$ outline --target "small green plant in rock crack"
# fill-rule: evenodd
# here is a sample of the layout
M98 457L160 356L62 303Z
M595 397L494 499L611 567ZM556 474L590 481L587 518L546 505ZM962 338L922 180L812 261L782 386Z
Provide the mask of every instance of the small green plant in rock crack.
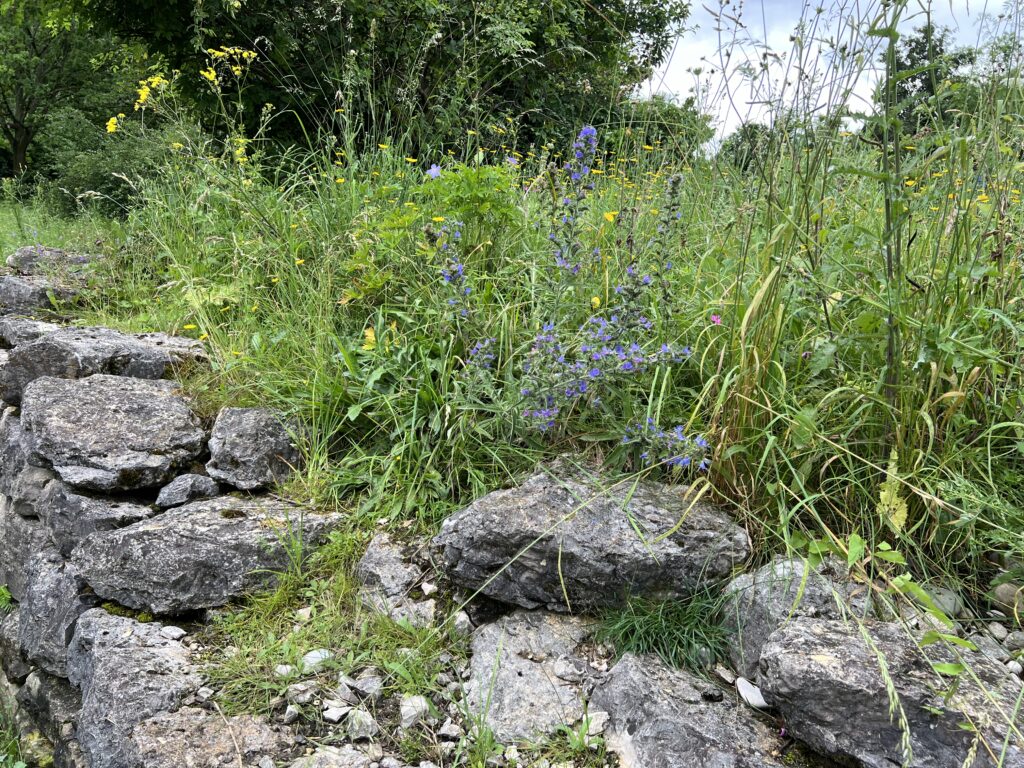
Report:
M702 590L683 600L671 600L661 601L637 598L630 599L624 607L605 613L596 636L597 641L611 644L618 656L628 653L644 654L654 653L670 665L699 671L707 668L723 655L726 633L717 619L723 596L709 590Z
M0 616L10 611L13 603L13 598L7 586L5 585L0 585Z

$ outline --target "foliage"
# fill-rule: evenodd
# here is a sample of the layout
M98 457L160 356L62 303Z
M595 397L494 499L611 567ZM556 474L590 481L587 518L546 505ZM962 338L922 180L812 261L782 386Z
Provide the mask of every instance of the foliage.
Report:
M772 148L773 140L771 129L761 123L747 122L740 126L722 142L718 152L720 160L731 164L744 174L757 171L765 167Z
M273 103L280 116L273 125L278 134L298 138L328 126L337 134L349 132L371 147L379 136L408 132L412 148L464 139L467 130L508 131L506 118L544 138L556 130L603 113L647 77L664 58L689 11L685 1L603 0L599 3L565 0L542 6L525 0L505 0L483 6L427 0L370 1L341 5L325 0L255 0L214 2L134 0L93 0L80 3L80 11L101 26L141 41L187 75L183 86L209 107L210 95L194 75L208 66L205 50L229 44L257 51L245 93L247 124L251 131L263 104Z
M76 18L68 18L63 25L51 24L50 4L44 0L29 0L25 2L0 4L0 50L4 51L0 64L0 135L9 146L11 172L18 175L28 169L32 144L57 114L66 125L73 120L87 136L89 123L97 125L101 114L105 121L110 106L124 99L141 68L136 58L138 52L122 47L108 34L98 34ZM74 144L74 131L62 130L61 142Z

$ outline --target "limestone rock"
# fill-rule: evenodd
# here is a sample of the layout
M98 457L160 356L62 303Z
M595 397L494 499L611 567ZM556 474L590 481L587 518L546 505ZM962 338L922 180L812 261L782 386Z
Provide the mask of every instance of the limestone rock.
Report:
M11 510L24 517L41 517L39 506L40 498L48 483L55 479L54 473L47 469L25 464L17 474L11 480L9 493Z
M77 739L77 721L81 703L81 693L67 680L38 670L31 673L17 694L17 702L22 713L27 716L40 732L53 746L54 768L86 768L86 763Z
M839 620L795 618L771 635L761 652L759 683L766 700L782 715L789 733L820 753L874 767L903 764L899 721L891 717L888 693L875 652L868 646L857 627ZM964 765L974 736L959 725L966 720L976 724L993 754L1000 754L1007 731L1006 718L1013 710L1021 682L1007 675L1005 669L982 654L965 652L973 675L961 675L948 702L943 694L955 681L941 676L923 659L917 644L898 623L868 623L863 628L883 657L910 729L914 768L941 768ZM1003 766L1024 765L1024 744L1011 736ZM936 644L926 649L932 661L950 662L954 659ZM986 747L982 744L971 768L991 768ZM976 674L987 692L973 680Z
M517 610L494 623L485 625L476 631L471 641L472 657L467 692L468 710L475 716L481 716L500 742L539 741L562 725L572 725L582 718L584 711L581 682L577 674L565 675L564 669L587 668L576 649L592 631L592 625L580 618L546 613Z
M13 491L14 485L21 471L26 464L27 457L23 432L20 419L15 408L6 408L0 415L0 494L10 496Z
M45 276L25 276L0 274L0 314L31 314L37 311L54 309L59 304L71 301L75 296L75 291L67 285L56 282Z
M206 468L210 476L242 490L253 490L284 481L301 461L301 457L280 415L271 410L260 408L224 408L219 413L213 428L209 446L211 458Z
M6 258L6 265L16 272L24 275L45 274L55 272L76 272L81 271L98 260L98 256L77 253L58 248L49 247L40 245L32 245L19 248Z
M781 743L775 732L731 696L715 701L703 694L712 684L685 671L668 667L657 657L626 654L596 688L590 702L590 710L610 713L605 735L608 747L619 755L621 768L676 768L680 766L742 766L746 768L779 768L786 764L776 757Z
M385 532L375 536L357 565L356 574L361 583L360 600L364 606L378 613L389 616L396 622L408 622L411 626L421 628L430 626L435 622L436 604L435 600L415 601L407 594L422 577L422 570L417 566L406 561L403 555L401 547L394 543Z
M419 695L408 695L402 697L400 704L400 724L403 729L412 728L429 715L430 711L430 705L429 701L425 696Z
M131 619L111 615L100 609L93 609L80 616L68 655L68 677L82 692L82 705L78 725L78 740L92 768L137 768L141 765L137 747L130 737L137 724L161 713L177 711L184 697L199 687L201 679L193 667L188 652L181 644L162 637L159 624L142 624Z
M528 608L542 607L566 611L566 593L572 610L590 609L621 604L630 593L653 597L684 596L707 582L724 578L749 552L748 535L719 509L699 501L691 508L686 489L646 481L614 484L557 467L555 477L541 471L519 487L490 493L446 520L434 542L441 548L444 564L455 584L505 602Z
M83 592L83 586L74 566L66 561L53 548L38 553L29 560L27 567L27 587L20 605L20 620L19 641L23 652L30 661L52 675L66 677L67 647L71 641L78 616L96 605L95 597Z
M20 609L16 606L10 608L6 613L0 614L0 669L8 680L17 685L21 685L32 669L22 656L19 639L20 627Z
M289 768L370 768L372 762L368 756L351 745L346 745L339 748L327 746L318 748L313 754L301 758L293 762Z
M19 403L28 384L42 377L77 379L99 374L106 374L143 379L161 379L168 375L176 366L205 357L200 342L189 339L170 337L164 334L128 335L111 329L65 327L20 345L12 351L6 364L0 371L0 397L12 404Z
M195 474L185 474L177 477L161 489L156 500L156 507L167 508L181 505L196 500L215 497L221 492L218 483L207 476Z
M844 609L863 615L866 601L863 588L859 589L846 578L837 560L826 560L815 569L808 569L805 560L779 558L757 570L737 576L725 589L726 600L722 609L723 623L729 633L729 657L736 671L741 675L752 680L756 678L761 649L771 634L786 621L796 616L840 618Z
M73 486L103 491L128 490L150 487L165 482L181 467L197 457L203 450L204 433L185 400L177 394L173 383L95 374L82 380L43 378L33 381L25 392L21 422L30 463L51 468L66 482Z
M58 330L62 327L56 324L22 317L9 317L0 317L0 348L10 349L35 340L41 337Z
M93 496L76 490L59 479L54 479L44 489L39 499L38 507L51 538L61 555L68 558L78 543L94 532L119 529L154 516L158 512L147 506L122 499Z
M132 608L145 610L158 614L170 614L223 605L232 599L273 583L276 574L289 568L288 540L301 535L303 552L309 554L338 521L338 516L314 514L277 499L221 497L180 506L156 517L118 530L93 533L78 545L71 556L85 580L99 596Z
M286 731L269 725L265 719L248 715L225 718L198 708L185 707L172 713L162 712L136 725L132 732L132 742L140 758L139 765L145 768L213 768L218 766L253 765L263 757L273 757L290 749L291 742Z
M44 525L37 520L23 517L13 512L6 497L0 496L0 584L5 585L15 600L23 600L25 592L27 579L26 564L33 554L46 548L49 544L49 535Z

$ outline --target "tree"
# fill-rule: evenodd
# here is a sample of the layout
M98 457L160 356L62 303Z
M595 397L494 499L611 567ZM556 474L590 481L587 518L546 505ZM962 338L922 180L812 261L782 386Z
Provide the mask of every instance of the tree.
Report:
M79 0L81 12L106 29L141 40L185 75L181 81L199 102L210 95L197 73L208 66L207 49L234 45L258 52L246 74L244 100L249 121L255 123L265 102L276 105L277 130L297 137L317 128L343 123L370 141L381 134L405 132L413 144L440 144L496 118L508 117L542 135L548 126L595 119L612 103L628 99L631 88L648 77L665 56L689 11L686 0L472 0L453 2L443 0L89 0Z
M965 80L959 70L977 60L977 51L972 48L951 48L952 40L950 29L929 23L915 29L913 34L899 38L895 51L895 71L899 79L895 84L895 94L899 117L906 133L916 133L943 117L945 100L953 93L948 86L952 82Z
M65 19L62 24L53 24L48 14L48 6L37 0L14 3L0 3L0 104L0 134L9 146L12 173L19 174L26 170L31 146L53 112L70 106L97 107L97 100L108 101L114 96L118 79L102 55L117 48L117 42L108 34L95 34L76 19ZM122 75L121 86L125 89Z

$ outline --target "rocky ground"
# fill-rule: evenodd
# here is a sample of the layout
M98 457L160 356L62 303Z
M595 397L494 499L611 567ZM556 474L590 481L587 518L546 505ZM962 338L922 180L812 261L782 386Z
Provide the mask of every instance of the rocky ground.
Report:
M394 686L396 671L346 659L347 638L302 650L297 663L278 665L267 684L280 693L261 714L226 715L210 674L205 621L244 596L270 587L298 559L307 558L344 520L276 497L270 491L299 464L295 427L267 409L226 408L207 424L173 382L182 369L206 364L202 347L188 339L64 325L52 301L72 302L90 259L45 249L21 249L0 279L0 397L0 580L13 600L0 619L0 695L15 703L30 759L59 768L213 767L368 768L492 765L752 768L791 765L1023 766L1021 663L1024 634L1014 623L1017 590L1001 588L1002 608L978 617L945 591L933 595L956 624L944 625L923 609L894 613L876 585L854 581L843 564L782 559L743 573L751 552L746 532L722 509L689 499L686 489L649 482L617 484L564 461L542 468L520 485L485 496L448 519L432 541L413 541L380 531L355 567L359 609L465 646L469 653L442 653L430 686L416 692ZM726 590L721 619L728 631L728 658L698 673L670 667L656 656L623 654L595 639L595 614L619 608L632 596L681 600L709 586ZM317 620L314 608L299 606L290 618L297 628ZM409 743L431 758L407 760Z

